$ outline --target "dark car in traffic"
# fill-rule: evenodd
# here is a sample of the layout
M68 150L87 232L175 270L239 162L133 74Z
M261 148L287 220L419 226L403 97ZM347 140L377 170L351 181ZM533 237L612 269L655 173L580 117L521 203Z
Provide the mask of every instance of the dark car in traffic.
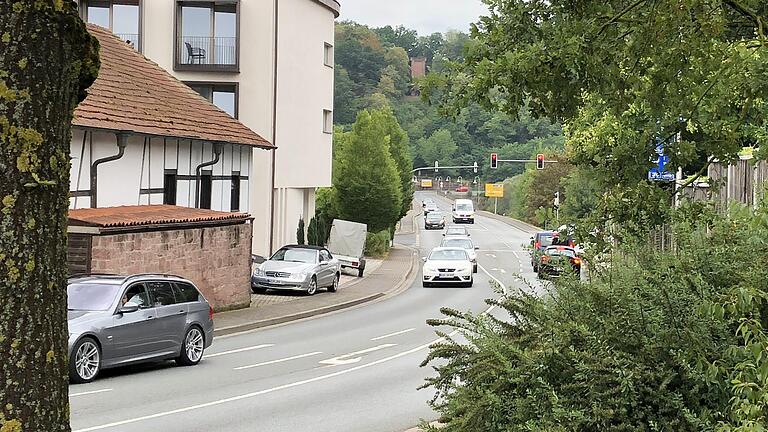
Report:
M540 258L540 262L538 272L539 277L558 277L564 274L570 274L580 275L581 267L581 260L576 253L574 248L566 246L548 246Z
M445 217L439 212L436 211L428 213L425 217L425 224L424 226L426 230L433 229L443 229L445 226Z

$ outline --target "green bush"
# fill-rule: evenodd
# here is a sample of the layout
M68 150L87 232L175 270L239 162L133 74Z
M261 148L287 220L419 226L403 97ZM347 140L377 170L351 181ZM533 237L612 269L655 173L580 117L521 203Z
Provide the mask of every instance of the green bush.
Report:
M390 251L390 236L391 238L390 230L384 230L377 233L368 233L365 246L365 255L375 257L383 257Z
M512 317L507 321L444 309L445 319L429 321L433 326L459 329L461 336L435 345L424 365L433 364L437 373L424 385L437 391L432 403L448 426L441 432L564 431L765 431L768 395L768 338L763 331L768 320L768 247L768 212L733 211L724 218L698 204L680 210L673 226L675 245L672 252L661 252L645 241L626 242L608 251L599 265L593 257L590 282L566 278L557 281L541 296L519 291L495 303Z

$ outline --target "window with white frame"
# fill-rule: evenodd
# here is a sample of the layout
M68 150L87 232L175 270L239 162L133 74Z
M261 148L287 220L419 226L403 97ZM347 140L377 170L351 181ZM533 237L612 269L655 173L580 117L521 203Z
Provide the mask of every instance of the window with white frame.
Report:
M332 111L328 110L323 110L323 132L328 134L332 134L333 132L333 116Z
M334 49L333 45L329 44L328 42L324 43L324 65L333 68L334 66Z

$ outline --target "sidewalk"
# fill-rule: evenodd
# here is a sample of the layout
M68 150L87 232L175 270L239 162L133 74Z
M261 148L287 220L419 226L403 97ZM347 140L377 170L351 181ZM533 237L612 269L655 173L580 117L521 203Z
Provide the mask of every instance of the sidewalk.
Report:
M378 299L388 295L396 295L408 288L418 272L418 254L408 247L395 245L392 249L388 258L378 264L378 268L366 271L365 277L357 278L339 287L338 293L329 293L320 289L315 296L307 296L300 293L287 293L274 296L259 296L269 298L280 298L271 300L257 301L250 308L216 314L214 336L220 336L284 323L351 307Z

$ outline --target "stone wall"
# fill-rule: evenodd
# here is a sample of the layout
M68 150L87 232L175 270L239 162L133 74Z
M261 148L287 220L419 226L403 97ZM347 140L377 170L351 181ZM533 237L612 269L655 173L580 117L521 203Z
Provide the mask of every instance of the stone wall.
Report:
M252 227L250 223L228 226L92 236L91 272L96 273L132 274L137 273L165 273L178 275L194 282L217 311L246 307L250 304L250 284Z

